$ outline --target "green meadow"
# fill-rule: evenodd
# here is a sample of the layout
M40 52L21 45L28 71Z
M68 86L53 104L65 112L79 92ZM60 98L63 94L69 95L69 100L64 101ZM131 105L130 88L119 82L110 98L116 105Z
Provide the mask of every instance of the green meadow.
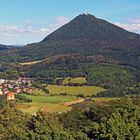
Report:
M37 114L35 113L40 109L44 110L46 112L59 112L57 113L65 112L71 110L71 107L69 106L64 105L65 103L74 101L78 98L70 96L63 97L65 96L42 96L38 95L40 96L30 95L25 95L28 99L32 99L32 102L30 103L19 103L15 106L19 109L25 113L33 114Z
M82 94L86 96L96 95L97 93L105 91L105 89L97 86L85 86L87 85L83 86L72 86L58 85L48 85L48 89L51 94L56 94L58 95L62 93L66 93L71 95L75 95Z
M32 102L37 103L46 104L44 103L55 104L60 104L71 101L75 99L76 99L76 97L68 96L39 96L29 95L25 95L28 99L32 99Z

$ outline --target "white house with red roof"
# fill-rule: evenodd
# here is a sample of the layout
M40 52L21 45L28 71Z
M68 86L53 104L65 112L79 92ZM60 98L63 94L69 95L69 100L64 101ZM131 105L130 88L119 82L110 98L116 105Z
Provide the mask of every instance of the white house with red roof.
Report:
M6 99L9 100L14 100L15 99L14 94L14 92L8 92L6 95Z

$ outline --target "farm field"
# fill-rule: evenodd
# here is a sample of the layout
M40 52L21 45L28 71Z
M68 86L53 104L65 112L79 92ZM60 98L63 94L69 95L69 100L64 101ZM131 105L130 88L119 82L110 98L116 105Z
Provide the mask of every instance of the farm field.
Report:
M51 94L58 94L58 95L62 93L67 93L71 95L85 94L83 95L87 96L86 95L88 96L95 95L100 92L105 91L105 89L97 86L71 86L57 85L48 85L48 89Z
M87 82L86 78L84 77L70 78L72 77L67 77L63 80L63 84L74 83L83 84Z
M79 98L68 96L38 96L26 95L27 98L32 99L32 103L18 103L16 106L17 108L25 113L28 113L33 115L37 113L36 112L40 109L44 110L44 111L49 113L53 112L57 112L60 113L70 111L72 107L71 106L71 105L83 102L86 99L80 98ZM111 98L107 97L109 98L101 97L103 98L92 98L92 100L98 103L102 103L118 99L121 99L119 98Z
M71 101L75 99L76 99L76 97L68 96L39 96L25 95L28 99L32 99L33 102L41 103L45 104L43 103L57 104L59 104L62 103L60 104Z
M60 113L62 112L66 112L72 109L71 108L71 107L66 106L59 104L52 104L46 103L42 104L38 103L19 103L21 104L17 104L16 107L18 109L25 113L28 113L33 115L37 113L36 112L40 109L44 110L43 111L51 113L52 112L56 112Z
M36 112L40 109L44 110L46 112L60 112L58 113L65 112L71 110L71 108L72 107L68 106L74 103L79 102L80 100L76 98L77 97L65 96L67 97L61 96L38 96L26 95L27 98L32 99L32 102L30 103L18 103L16 106L17 108L25 113L36 114ZM81 100L81 102L82 101L84 100Z

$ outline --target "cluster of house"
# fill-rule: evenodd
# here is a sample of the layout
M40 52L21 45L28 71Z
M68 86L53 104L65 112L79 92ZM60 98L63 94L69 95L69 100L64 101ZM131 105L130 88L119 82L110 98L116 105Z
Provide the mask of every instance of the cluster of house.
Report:
M10 80L0 79L0 95L2 95L6 96L6 99L9 100L14 100L15 98L15 94L27 93L31 93L32 89L32 85L30 80L28 79L23 78L19 78L16 80Z

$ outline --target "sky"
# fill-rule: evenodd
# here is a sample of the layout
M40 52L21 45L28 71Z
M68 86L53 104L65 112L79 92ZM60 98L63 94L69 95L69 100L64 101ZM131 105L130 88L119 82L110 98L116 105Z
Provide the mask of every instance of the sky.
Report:
M133 32L140 33L140 0L0 0L0 44L14 45L17 44L26 44L40 41L55 30L67 23L74 18L80 14L84 13L88 13L94 15L99 18L105 19L125 29Z

